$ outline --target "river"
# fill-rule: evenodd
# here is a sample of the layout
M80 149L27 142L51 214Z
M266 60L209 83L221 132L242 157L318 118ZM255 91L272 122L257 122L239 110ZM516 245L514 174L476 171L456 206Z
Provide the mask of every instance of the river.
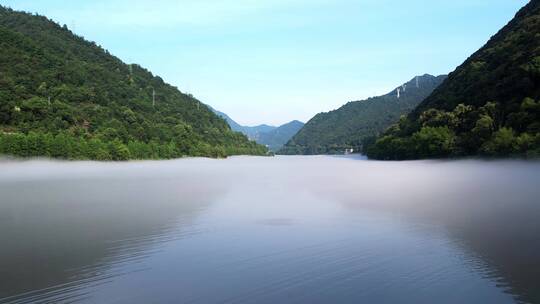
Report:
M450 161L376 162L357 157L309 156L235 157L223 160L193 158L176 160L116 163L40 161L0 161L0 303L540 303L540 162L463 160Z

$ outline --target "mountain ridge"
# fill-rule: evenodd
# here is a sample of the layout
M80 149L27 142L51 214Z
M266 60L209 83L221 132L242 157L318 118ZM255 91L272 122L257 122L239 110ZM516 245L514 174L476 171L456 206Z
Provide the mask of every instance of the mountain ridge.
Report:
M342 153L347 149L353 149L358 151L362 148L364 141L368 141L379 133L384 131L387 127L398 120L401 115L409 112L441 83L446 75L434 76L425 74L413 78L409 81L397 87L388 93L380 96L373 97L363 100L349 102L337 109L315 115L278 153L283 154L327 154Z

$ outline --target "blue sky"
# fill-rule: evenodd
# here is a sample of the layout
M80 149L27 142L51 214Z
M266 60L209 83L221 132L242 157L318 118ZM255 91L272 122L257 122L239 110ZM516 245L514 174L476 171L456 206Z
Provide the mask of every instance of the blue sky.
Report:
M141 64L174 85L229 115L241 124L279 124L295 119L306 121L319 112L332 110L347 102L385 93L418 74L444 74L453 70L511 19L528 0L408 0L157 0L153 1L123 0L66 1L62 0L0 0L2 4L17 9L45 15L69 27L89 40L95 41L126 62Z

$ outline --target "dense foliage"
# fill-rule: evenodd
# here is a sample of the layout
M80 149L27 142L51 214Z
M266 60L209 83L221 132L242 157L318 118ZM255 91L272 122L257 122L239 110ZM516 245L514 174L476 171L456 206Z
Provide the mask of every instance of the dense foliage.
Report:
M540 1L533 0L520 11L513 20L493 37L489 42L449 75L448 79L423 102L407 117L402 118L399 123L392 127L368 149L368 154L371 158L382 159L410 159L452 157L481 155L499 157L518 156L533 157L540 156Z
M279 153L286 154L326 154L343 153L345 149L351 149L359 150L365 145L373 141L374 137L399 120L400 116L411 111L439 85L444 80L445 76L437 76L425 75L415 78L399 87L400 95L398 99L397 89L385 95L371 98L366 100L350 102L338 109L330 112L318 114L305 125L286 145Z
M132 159L171 158L191 155L219 157L236 154L266 154L266 148L249 141L244 135L232 131L224 120L216 115L192 96L184 94L177 89L138 65L127 65L94 43L75 35L65 26L60 26L45 17L15 11L0 6L0 153L22 156L45 156L74 159Z

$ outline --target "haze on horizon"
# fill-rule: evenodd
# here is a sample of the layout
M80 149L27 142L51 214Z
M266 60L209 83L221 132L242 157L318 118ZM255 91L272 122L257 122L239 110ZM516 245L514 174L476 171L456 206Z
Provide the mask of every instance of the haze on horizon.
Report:
M128 63L138 63L171 84L226 113L238 122L245 125L269 124L277 125L296 119L306 122L316 113L337 108L347 102L383 94L416 75L427 73L437 75L451 72L511 19L519 9L529 1L523 0L463 0L430 2L423 0L410 0L404 5L402 1L392 0L244 0L228 1L206 0L159 1L123 0L71 1L5 0L0 4L16 9L41 14L69 27L76 33L101 45L111 53Z

